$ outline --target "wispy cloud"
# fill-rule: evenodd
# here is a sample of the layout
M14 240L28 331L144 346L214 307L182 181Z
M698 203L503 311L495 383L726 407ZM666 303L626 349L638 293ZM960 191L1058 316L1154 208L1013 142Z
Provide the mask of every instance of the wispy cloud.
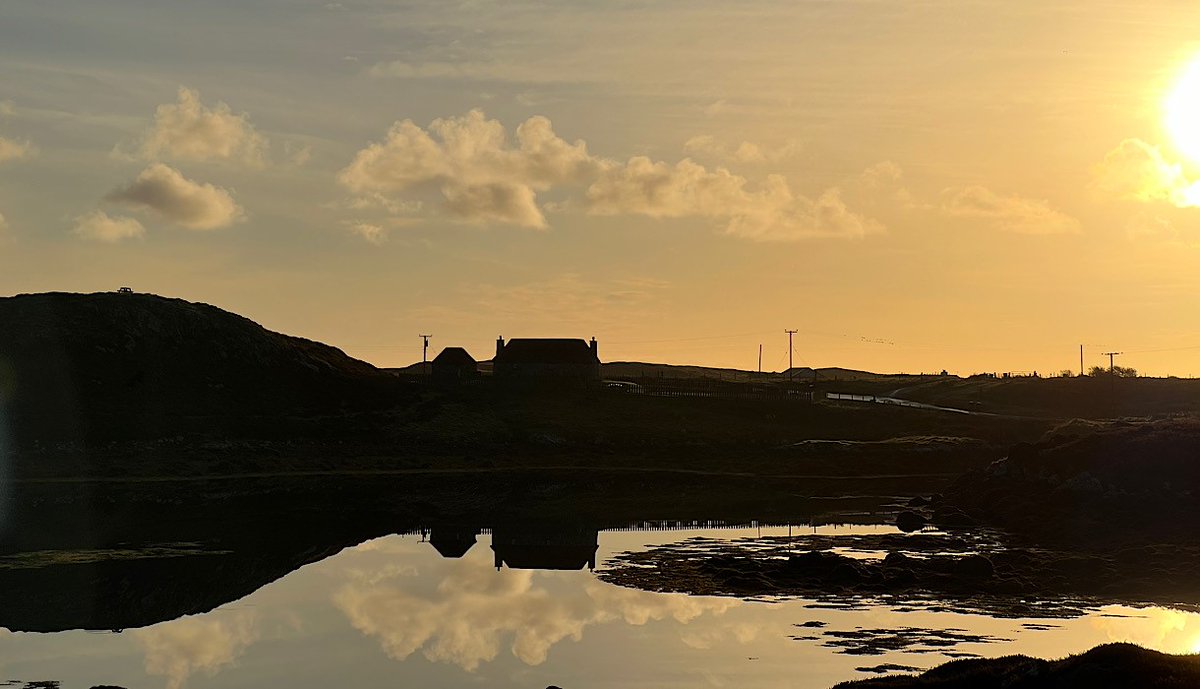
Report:
M130 217L117 216L113 217L102 211L97 210L77 218L74 229L75 234L86 239L109 243L116 243L129 239L140 238L145 235L145 228L137 219Z
M951 217L975 220L996 229L1025 234L1071 234L1081 232L1081 226L1078 220L1051 207L1047 201L1012 195L1001 195L985 187L976 185L965 187L947 189L944 193L941 211Z
M15 140L10 138L0 137L0 163L20 160L32 157L35 154L36 150L32 143L28 141Z

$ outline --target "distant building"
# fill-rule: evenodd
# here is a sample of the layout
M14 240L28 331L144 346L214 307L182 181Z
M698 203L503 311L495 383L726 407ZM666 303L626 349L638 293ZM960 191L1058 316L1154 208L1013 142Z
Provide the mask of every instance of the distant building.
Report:
M527 381L598 382L600 378L600 364L597 341L593 338L588 342L581 339L535 338L518 338L505 342L503 338L498 338L493 366L493 375L500 379L511 381Z
M123 286L118 288L117 292L123 294L132 294L133 292L132 287Z
M475 545L479 529L459 526L451 525L431 528L428 542L445 558L457 559L462 557Z
M542 527L526 528L513 528L498 526L492 531L492 547L495 567L499 570L503 566L515 569L566 570L594 569L598 547L598 529L582 527L559 527L551 529Z
M447 347L432 361L432 378L435 382L448 383L458 383L474 378L478 372L478 366L476 361L463 347Z

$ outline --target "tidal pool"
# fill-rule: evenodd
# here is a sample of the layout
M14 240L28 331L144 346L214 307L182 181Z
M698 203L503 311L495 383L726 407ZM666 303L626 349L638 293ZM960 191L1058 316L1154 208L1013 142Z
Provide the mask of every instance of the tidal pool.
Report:
M1200 651L1200 615L1167 608L1106 605L1072 618L994 618L985 615L868 605L847 609L801 598L745 599L658 593L606 584L586 569L569 571L497 568L491 534L484 533L458 557L443 557L423 535L395 535L371 540L298 570L212 612L119 632L0 633L0 680L55 681L70 689L106 684L132 688L399 687L645 687L786 687L822 689L884 667L929 668L953 657L1021 653L1045 657L1063 656L1109 641L1130 641L1154 649L1175 653ZM800 531L830 536L892 532L890 527L824 526L600 532L594 560L598 571L618 553L700 537L712 539L776 538ZM572 565L557 551L548 564ZM523 564L539 564L525 552Z

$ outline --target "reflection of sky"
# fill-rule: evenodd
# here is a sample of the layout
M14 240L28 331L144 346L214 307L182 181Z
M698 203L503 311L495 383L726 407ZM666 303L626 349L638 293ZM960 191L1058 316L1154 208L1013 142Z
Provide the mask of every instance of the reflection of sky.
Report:
M1109 641L1127 640L1170 652L1192 652L1200 638L1200 615L1165 609L1136 610L1114 607L1078 620L1046 620L1049 630L1024 630L1023 622L949 613L807 609L802 600L770 603L658 594L610 586L586 572L495 571L486 536L460 560L443 559L417 537L393 536L373 541L302 569L244 599L210 613L117 634L0 634L0 675L25 680L62 680L66 688L103 683L142 687L315 687L350 685L535 687L548 685L602 687L826 687L859 675L854 668L887 662L927 667L942 662L941 656L897 653L870 657L839 655L813 641L794 641L788 637L838 630L914 627L966 629L972 633L1015 639L1011 643L957 647L988 656L1017 653L1056 657ZM753 536L757 529L732 532L622 532L601 534L600 562L614 552L704 534L722 537ZM828 623L824 630L794 627L811 619Z

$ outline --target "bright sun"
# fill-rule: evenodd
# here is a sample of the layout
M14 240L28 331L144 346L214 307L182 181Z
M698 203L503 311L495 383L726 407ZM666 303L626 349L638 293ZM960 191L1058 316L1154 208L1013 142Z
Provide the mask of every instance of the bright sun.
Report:
M1200 56L1197 56L1187 67L1166 101L1166 126L1178 150L1194 163L1200 164Z

